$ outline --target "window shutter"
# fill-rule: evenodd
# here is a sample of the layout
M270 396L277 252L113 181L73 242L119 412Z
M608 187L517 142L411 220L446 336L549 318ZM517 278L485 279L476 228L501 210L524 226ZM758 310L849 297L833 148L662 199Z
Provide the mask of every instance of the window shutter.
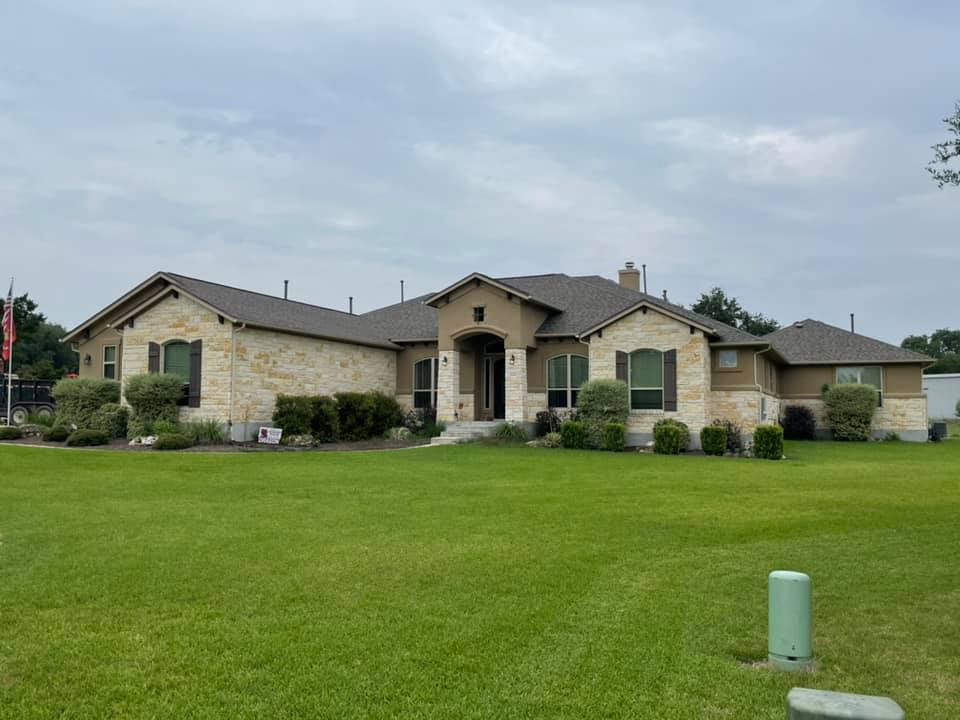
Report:
M200 407L201 391L202 340L195 340L190 345L190 376L188 394L188 406L194 408Z
M663 399L665 411L677 411L677 357L676 350L672 349L663 353Z
M150 342L148 345L148 373L160 373L160 347L158 343Z
M624 382L628 382L628 355L626 352L618 351L616 353L616 379Z

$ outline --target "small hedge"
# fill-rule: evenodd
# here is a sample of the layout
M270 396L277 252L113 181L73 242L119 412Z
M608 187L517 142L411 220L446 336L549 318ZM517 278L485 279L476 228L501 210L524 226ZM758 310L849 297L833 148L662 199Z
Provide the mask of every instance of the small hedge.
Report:
M375 437L382 437L390 428L401 424L402 415L398 404L394 398L379 392L346 392L335 394L338 412L340 439L349 441L358 440L365 440Z
M789 405L785 408L783 420L784 438L790 440L814 440L816 436L816 420L812 411L809 407L801 405Z
M740 425L730 420L724 419L715 419L711 425L724 428L726 435L726 451L733 455L738 456L743 452L742 430Z
M626 427L624 423L612 422L605 424L603 432L603 449L607 451L618 452L622 452L626 445Z
M688 426L683 422L670 418L665 418L656 422L654 426L654 441L656 446L657 429L665 427L676 427L679 432L680 452L685 452L689 449L690 443L690 432Z
M587 447L603 448L605 427L609 423L626 423L629 415L629 394L626 383L619 380L599 379L586 382L580 388L577 399L577 419L583 423L586 434Z
M128 426L129 412L127 408L115 403L108 403L92 414L89 423L89 429L98 430L106 433L111 439L126 437Z
M120 402L120 385L116 381L85 378L59 380L50 391L56 402L57 410L57 422L66 426L75 425L79 428L88 428L93 414L106 404Z
M179 450L189 448L194 444L191 438L185 434L181 433L168 433L158 435L152 446L156 450Z
M71 433L70 429L63 425L55 425L44 430L41 436L43 441L52 442L62 442L66 440Z
M339 416L336 401L330 396L316 396L311 399L312 414L310 428L317 442L322 443L327 443L336 441L340 435Z
M19 427L13 426L0 426L0 440L15 440L23 438L23 432Z
M585 449L587 441L586 433L583 422L571 420L563 423L561 427L561 443L564 448L575 449Z
M142 430L160 420L176 423L178 416L178 404L183 397L183 382L180 377L172 374L153 373L129 376L126 380L124 387L124 396L132 409L132 418L136 423L128 423L128 437L134 437L145 434Z
M727 446L727 432L725 427L716 425L710 425L702 428L700 434L701 448L705 454L715 456L722 456L726 452Z
M152 423L152 430L151 434L157 435L182 434L182 430L178 423L163 419L162 419Z
M755 457L764 459L779 460L783 458L783 447L784 433L783 428L778 425L759 425L754 429L753 444L753 453Z
M496 438L502 441L509 442L525 442L528 438L528 434L526 430L521 424L510 422L504 422L497 427L495 433Z
M855 384L830 385L824 393L825 415L831 429L834 439L844 441L865 441L870 439L872 420L877 404L877 390L871 386Z
M276 399L274 411L272 417L273 424L282 429L284 436L311 433L311 425L314 414L314 406L311 398L307 396L298 396L279 394Z
M110 442L110 438L108 434L100 430L82 429L73 432L67 437L66 442L67 446L74 447L96 446L105 445Z
M679 455L683 447L683 434L681 428L675 424L657 423L654 429L654 452L660 454Z

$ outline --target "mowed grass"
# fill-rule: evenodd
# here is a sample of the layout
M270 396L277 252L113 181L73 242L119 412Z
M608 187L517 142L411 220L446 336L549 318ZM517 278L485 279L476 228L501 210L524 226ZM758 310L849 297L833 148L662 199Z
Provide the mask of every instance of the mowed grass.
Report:
M794 685L894 696L913 718L956 717L960 701L960 442L934 444L788 444L785 462L467 446L350 454L179 454L66 451L0 447L0 716L7 718L387 718L783 718L785 693ZM778 567L809 572L814 582L816 673L789 676L750 665L766 655L766 576Z

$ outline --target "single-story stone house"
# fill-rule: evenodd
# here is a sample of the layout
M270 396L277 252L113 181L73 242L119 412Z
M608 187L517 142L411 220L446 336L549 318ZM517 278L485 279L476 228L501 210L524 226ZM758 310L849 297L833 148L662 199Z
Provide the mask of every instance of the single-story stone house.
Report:
M654 423L665 416L686 422L694 434L718 417L733 419L749 434L759 423L776 422L786 404L808 404L823 424L821 390L825 383L850 382L874 384L882 401L875 420L876 433L896 432L906 439L926 439L927 418L921 371L931 359L907 350L813 320L801 321L761 338L640 291L640 272L629 262L615 281L600 276L555 274L498 278L474 272L437 292L362 314L347 313L166 272L157 273L67 333L80 355L80 376L120 379L125 375L160 371L182 375L186 387L182 417L222 420L235 439L247 438L270 420L277 393L326 394L351 390L376 390L391 394L407 407L435 407L439 419L448 423L493 421L533 422L541 409L575 407L579 386L589 378L622 378L629 386L631 408L627 436L632 444L650 439Z

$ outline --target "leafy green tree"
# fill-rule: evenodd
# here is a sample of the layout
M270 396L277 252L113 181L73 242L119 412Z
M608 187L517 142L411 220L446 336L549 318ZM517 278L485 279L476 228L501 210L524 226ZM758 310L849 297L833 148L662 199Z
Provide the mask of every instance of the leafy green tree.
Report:
M910 335L901 342L901 347L915 352L927 355L931 354L929 337L926 335Z
M901 342L901 347L924 354L936 359L935 363L923 371L928 374L960 373L960 330L953 330L946 328L940 328L930 335L910 335Z
M14 372L21 377L27 379L59 379L69 372L76 372L78 367L78 358L68 345L59 341L67 333L64 327L49 322L44 314L38 310L38 304L26 294L14 298L14 315L17 337L13 351Z
M930 337L930 351L933 357L939 358L951 353L956 354L960 354L960 330L952 330L944 328L936 330Z
M960 186L960 169L945 167L952 158L960 158L960 102L956 102L953 114L943 120L953 138L932 146L936 157L928 164L927 169L940 188L946 185Z
M702 293L697 301L692 307L693 311L757 336L765 335L775 331L780 327L777 321L760 313L750 313L741 306L737 298L729 296L720 287L715 287L706 293Z
M931 366L925 369L923 373L927 374L960 373L960 354L954 353L946 353Z

